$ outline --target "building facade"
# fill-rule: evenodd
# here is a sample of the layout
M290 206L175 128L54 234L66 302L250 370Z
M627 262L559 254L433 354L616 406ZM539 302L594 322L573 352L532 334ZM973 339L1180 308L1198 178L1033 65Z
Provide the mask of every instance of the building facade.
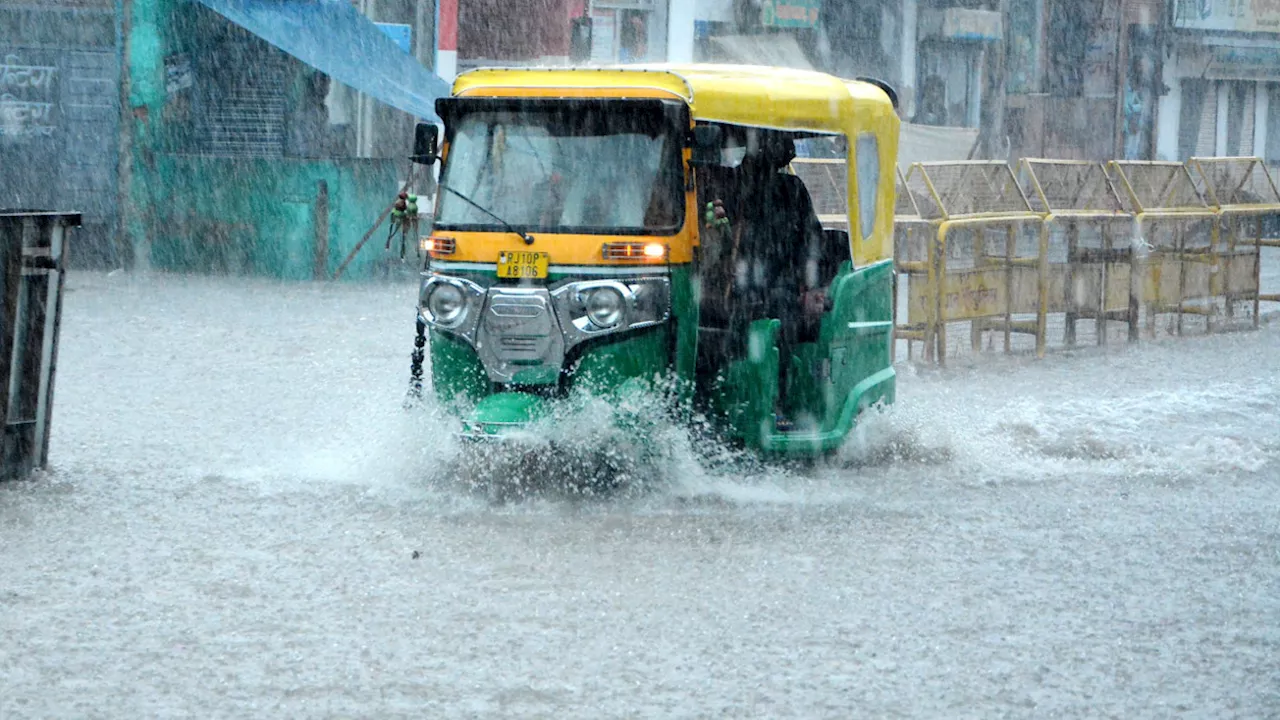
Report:
M119 218L117 173L119 154L121 67L120 63L121 29L113 0L56 0L39 3L0 1L0 169L0 208L81 211L84 224L69 259L76 264L116 263L118 248L114 242Z
M668 58L669 9L676 4L666 0L526 0L518 3L502 0L458 0L458 70L497 65L562 65L572 63L606 64L662 61Z
M133 267L179 271L221 271L300 279L328 277L376 220L405 177L412 118L434 118L433 99L447 92L447 86L413 59L413 24L377 25L355 5L283 1L253 12L234 0L125 0L121 20L123 61L121 131L119 139L120 245L129 252ZM376 108L368 127L376 128L379 113L393 116L382 139L370 144L361 140L360 96L375 98L388 109ZM375 273L379 254L363 253L351 267L350 278ZM335 86L346 84L358 100L342 108L335 101Z
M1171 159L1210 155L1223 156L1258 155L1272 164L1280 163L1280 4L1264 2L1241 3L1224 0L1175 1L1170 7L1168 42L1161 80L1167 92L1161 99L1156 132L1157 155L1162 158Z

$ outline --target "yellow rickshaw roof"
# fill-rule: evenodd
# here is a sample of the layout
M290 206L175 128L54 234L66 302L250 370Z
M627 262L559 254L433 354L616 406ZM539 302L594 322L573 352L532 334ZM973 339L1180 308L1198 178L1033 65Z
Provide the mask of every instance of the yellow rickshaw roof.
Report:
M457 77L453 87L454 96L526 96L548 90L562 89L579 96L612 97L638 96L679 98L689 106L694 119L785 130L846 133L853 115L866 119L879 119L896 114L887 93L872 83L843 80L824 73L795 69L752 66L703 64L674 65L663 64L583 68L498 68L473 70Z

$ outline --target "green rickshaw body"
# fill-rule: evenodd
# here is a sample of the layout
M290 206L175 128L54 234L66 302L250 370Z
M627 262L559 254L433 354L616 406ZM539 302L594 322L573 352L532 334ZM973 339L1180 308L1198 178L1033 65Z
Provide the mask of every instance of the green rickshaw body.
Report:
M894 166L898 126L891 95L876 84L849 83L817 73L722 66L474 71L458 78L453 97L438 104L446 129L440 191L419 295L419 347L426 344L434 401L458 415L464 437L492 440L552 418L566 400L580 394L606 398L641 387L661 397L670 417L685 420L698 411L712 420L721 436L770 454L810 456L832 452L847 438L863 409L894 400L891 246ZM752 143L813 137L833 138L848 148L847 213L835 223L861 232L827 228L824 239L829 269L821 280L823 303L806 336L781 342L790 319L766 316L719 328L708 318L710 250L735 243L732 218L722 218L701 167L712 157L733 154L726 137L748 138ZM729 348L708 363L709 346Z

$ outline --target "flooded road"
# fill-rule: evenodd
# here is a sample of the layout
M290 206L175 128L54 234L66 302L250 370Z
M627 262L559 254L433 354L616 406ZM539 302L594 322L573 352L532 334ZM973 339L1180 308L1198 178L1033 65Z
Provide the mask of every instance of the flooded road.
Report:
M546 497L498 505L460 490L441 470L456 451L444 420L400 411L412 342L414 286L289 286L262 281L75 275L69 282L55 404L51 473L0 488L0 718L55 717L1085 717L1273 717L1280 714L1280 323L1252 332L1075 351L1036 361L995 357L939 372L900 367L899 404L865 424L834 465L808 470L707 471L694 460L693 440L673 434L674 466L635 496L597 501Z

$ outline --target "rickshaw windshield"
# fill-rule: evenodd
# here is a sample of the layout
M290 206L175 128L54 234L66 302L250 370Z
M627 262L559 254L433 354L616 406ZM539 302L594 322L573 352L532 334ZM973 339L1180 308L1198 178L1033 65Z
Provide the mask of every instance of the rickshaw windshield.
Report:
M557 107L544 103L528 108L471 110L452 118L448 157L440 182L476 204L448 192L441 194L436 225L459 230L503 230L494 216L524 231L633 234L671 234L678 230L683 219L683 189L679 139L662 109L648 104L619 113L619 102L609 108Z

